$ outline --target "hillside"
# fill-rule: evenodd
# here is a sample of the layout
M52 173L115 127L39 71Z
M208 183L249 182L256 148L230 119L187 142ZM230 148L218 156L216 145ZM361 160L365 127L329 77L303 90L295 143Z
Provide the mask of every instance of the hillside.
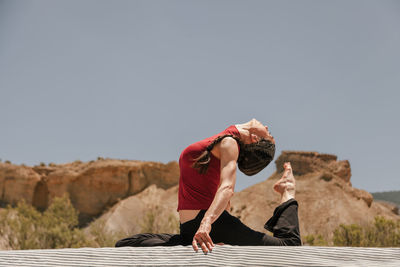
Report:
M386 192L380 192L370 193L373 195L374 199L379 200L385 201L397 204L399 207L400 205L400 191L388 191Z

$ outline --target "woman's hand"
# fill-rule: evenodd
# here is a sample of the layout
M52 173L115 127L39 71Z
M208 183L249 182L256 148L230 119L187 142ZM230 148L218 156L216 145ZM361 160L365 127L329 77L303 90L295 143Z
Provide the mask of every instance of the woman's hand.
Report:
M198 230L194 236L192 244L193 248L197 253L198 249L198 244L199 244L204 253L208 253L209 250L211 253L213 246L214 248L214 244L212 240L209 235L209 234L211 230L211 223L206 221L202 221Z

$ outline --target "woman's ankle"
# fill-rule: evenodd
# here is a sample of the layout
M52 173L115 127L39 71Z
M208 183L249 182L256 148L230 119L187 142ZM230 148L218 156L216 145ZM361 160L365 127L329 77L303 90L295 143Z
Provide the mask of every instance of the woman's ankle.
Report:
M291 199L294 199L295 197L295 190L286 190L282 193L281 198L280 204L281 204Z

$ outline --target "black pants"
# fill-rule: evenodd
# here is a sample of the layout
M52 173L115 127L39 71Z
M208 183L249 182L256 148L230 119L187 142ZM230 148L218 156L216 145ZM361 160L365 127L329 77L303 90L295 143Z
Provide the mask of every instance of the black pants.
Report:
M296 200L291 199L276 208L273 215L263 227L272 232L274 236L271 236L261 232L255 231L245 225L237 218L224 211L212 225L210 236L214 243L222 243L232 245L255 246L297 246L301 245L298 217L298 204ZM121 240L116 243L116 247L129 246L163 246L186 245L191 245L195 234L199 227L202 219L206 211L202 209L194 219L180 225L180 235L164 234L138 234Z

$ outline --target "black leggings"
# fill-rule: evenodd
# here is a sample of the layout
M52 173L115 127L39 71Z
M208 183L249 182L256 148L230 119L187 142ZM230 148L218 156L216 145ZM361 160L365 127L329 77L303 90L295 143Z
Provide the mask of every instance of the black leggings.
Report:
M210 236L214 243L222 243L231 245L254 246L297 246L301 245L298 217L298 204L296 200L291 199L276 208L273 215L263 227L272 232L273 236L253 230L245 225L237 218L224 211L212 225ZM164 234L139 234L121 240L116 243L116 247L129 246L163 246L186 245L191 245L195 234L199 227L206 210L201 210L194 219L180 225L180 235Z

